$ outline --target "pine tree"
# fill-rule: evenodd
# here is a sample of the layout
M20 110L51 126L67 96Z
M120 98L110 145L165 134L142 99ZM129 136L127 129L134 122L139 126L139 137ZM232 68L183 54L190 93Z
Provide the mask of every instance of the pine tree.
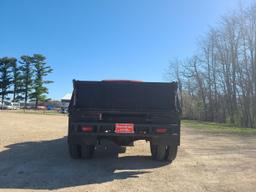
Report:
M10 88L12 84L12 63L14 61L13 58L3 57L5 58L0 58L0 86L1 104L2 104L1 106L3 107L4 100L10 98L7 98L7 95L11 92Z
M21 58L20 64L21 64L20 68L21 72L21 79L23 86L24 86L20 92L24 96L24 100L25 106L23 107L27 108L27 104L29 97L30 93L31 95L33 84L33 78L32 80L34 73L33 68L32 57L26 55L22 55Z
M48 93L48 89L45 85L53 82L51 81L45 80L44 77L51 73L53 71L51 67L47 65L45 61L46 59L43 55L39 54L34 54L32 58L34 67L34 73L35 77L33 85L33 90L35 91L31 94L30 98L35 100L35 104L37 108L39 102L44 102L46 99L46 94Z
M22 100L23 98L20 94L20 93L22 90L22 78L20 68L17 64L17 59L13 58L12 60L12 64L13 86L13 90L12 92L13 96L12 101L15 102Z

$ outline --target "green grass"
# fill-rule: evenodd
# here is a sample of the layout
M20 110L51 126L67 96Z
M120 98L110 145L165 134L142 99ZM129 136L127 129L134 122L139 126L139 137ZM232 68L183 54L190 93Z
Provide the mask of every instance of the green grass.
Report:
M256 135L256 128L248 128L238 127L231 124L219 123L207 122L191 120L182 120L182 126L185 127L193 128L202 130L210 132L219 133L230 133L246 135Z

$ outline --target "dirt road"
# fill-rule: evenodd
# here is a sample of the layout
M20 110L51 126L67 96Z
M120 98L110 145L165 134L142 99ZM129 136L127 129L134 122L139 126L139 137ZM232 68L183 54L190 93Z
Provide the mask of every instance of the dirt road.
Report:
M243 136L219 134L212 134L188 128L182 128L182 144L178 153L177 159L170 165L166 165L160 162L152 161L150 157L149 144L141 141L136 143L135 147L129 148L126 153L120 154L117 159L111 151L97 151L94 159L90 160L73 160L69 158L66 142L67 126L67 117L63 116L23 114L2 112L0 110L0 191L36 191L40 190L77 191L89 192L102 191L106 192L111 191L137 191L177 191L184 192L219 191L256 192L256 136Z

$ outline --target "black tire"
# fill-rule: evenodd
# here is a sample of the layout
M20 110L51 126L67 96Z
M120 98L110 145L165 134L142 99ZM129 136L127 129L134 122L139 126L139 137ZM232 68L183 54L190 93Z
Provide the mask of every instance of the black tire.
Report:
M166 145L157 145L157 149L156 160L162 161L165 160L166 154Z
M150 143L150 145L151 155L153 159L156 159L157 147L157 145L154 145Z
M71 158L76 159L82 158L81 157L81 146L79 145L73 144L69 144L69 153L71 157Z
M153 159L156 160L162 161L165 160L166 154L166 146L164 145L156 145L150 144L151 154Z
M126 151L126 147L124 146L120 146L119 153L125 153Z
M92 158L95 148L93 145L83 145L81 148L81 154L82 158L87 159L88 159Z
M175 161L175 159L177 155L178 147L176 146L168 146L166 150L166 155L165 160L169 162L172 162L174 159Z

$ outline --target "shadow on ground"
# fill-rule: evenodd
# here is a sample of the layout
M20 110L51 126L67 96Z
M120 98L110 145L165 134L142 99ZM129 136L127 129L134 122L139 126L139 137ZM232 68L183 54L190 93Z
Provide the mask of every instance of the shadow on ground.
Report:
M61 138L56 140L37 142L29 142L21 143L5 146L5 150L0 153L0 188L31 189L57 189L67 187L77 186L98 183L102 183L116 180L139 177L139 175L145 174L150 172L148 169L156 168L167 164L160 162L152 161L149 156L133 156L117 157L116 149L112 148L114 150L104 150L101 148L97 151L94 158L90 160L73 160L69 157L66 142L66 138Z

